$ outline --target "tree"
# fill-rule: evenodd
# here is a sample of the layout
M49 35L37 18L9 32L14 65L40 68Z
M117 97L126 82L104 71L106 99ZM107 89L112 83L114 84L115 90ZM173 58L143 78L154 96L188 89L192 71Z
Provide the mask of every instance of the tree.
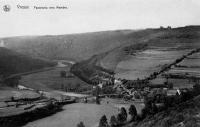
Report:
M137 116L137 111L135 106L133 105L131 105L129 109L129 113L131 116L133 121L134 119L135 121L135 119Z
M78 125L77 123L77 127L85 127L84 123L81 121Z
M121 125L123 123L127 120L127 118L128 115L125 108L123 107L122 106L121 111L117 116L117 119Z
M95 92L95 96L99 96L100 92L100 87L98 86L96 86Z
M60 71L60 77L62 78L66 78L66 71Z
M116 117L115 116L111 116L110 123L111 127L116 127L118 123Z
M124 122L124 118L122 114L120 112L117 116L117 121L120 123L118 124L122 124Z
M152 112L152 98L145 97L144 102L145 106L142 110L142 111L141 115L142 119L146 117L146 116L151 114Z
M99 96L96 96L96 104L100 104L100 100Z
M123 107L121 108L121 112L123 119L121 120L126 121L127 120L127 116L128 116L126 109Z
M99 127L108 127L108 124L107 119L105 115L103 115L100 120L99 125Z
M98 86L96 86L95 92L96 100L96 104L100 104L100 100L99 96L100 92L100 87Z

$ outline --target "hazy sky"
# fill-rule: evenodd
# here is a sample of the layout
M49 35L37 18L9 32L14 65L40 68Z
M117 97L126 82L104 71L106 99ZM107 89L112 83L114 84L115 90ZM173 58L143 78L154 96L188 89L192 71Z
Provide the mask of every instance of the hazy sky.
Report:
M166 26L170 25L174 27L178 26L191 25L200 25L200 0L1 0L0 3L1 8L0 11L0 37L12 36L27 35L36 35L59 34L77 33L86 32L107 30L122 29L136 29L152 27ZM57 5L64 6L68 6L69 9L61 10L37 10L33 9L33 6L55 6ZM4 12L2 8L4 4L8 4L12 7L10 12ZM17 5L27 5L31 8L27 10L17 9Z

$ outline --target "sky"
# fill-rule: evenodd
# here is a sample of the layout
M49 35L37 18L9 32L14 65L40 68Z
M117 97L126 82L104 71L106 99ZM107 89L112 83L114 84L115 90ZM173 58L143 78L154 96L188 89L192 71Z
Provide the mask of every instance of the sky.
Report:
M176 27L188 25L200 25L200 0L0 0L0 37L18 36L33 35L55 35L64 34L79 33L99 31L122 29L135 29L152 28L156 28L160 26L169 26ZM34 9L34 6L67 6L69 9L40 10ZM11 9L9 12L4 12L2 8L6 4L10 5ZM29 9L18 9L16 5L25 6L29 6Z

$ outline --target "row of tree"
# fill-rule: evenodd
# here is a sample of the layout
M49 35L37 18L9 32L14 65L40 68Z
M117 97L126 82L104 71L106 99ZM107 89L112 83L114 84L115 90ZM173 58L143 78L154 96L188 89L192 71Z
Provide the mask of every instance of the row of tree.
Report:
M111 116L110 121L108 124L107 119L105 115L101 117L99 124L99 127L117 127L123 125L127 124L125 123L131 122L137 120L138 114L137 116L137 111L134 105L131 105L129 109L129 112L127 113L126 109L123 107L121 109L120 113L116 116L112 115L114 116ZM128 116L128 114L131 116L131 120L129 121L127 120Z
M129 112L127 113L126 109L123 106L121 109L120 113L116 116L112 115L114 116L111 116L110 121L108 124L108 120L106 116L107 115L103 115L100 120L99 122L99 126L97 127L118 127L122 125L124 125L129 122L131 122L137 120L138 117L136 107L133 105L131 105L129 109ZM78 125L77 123L77 127L85 127L84 123L81 121ZM128 114L132 117L131 118L130 121L127 120L128 116Z
M163 66L160 71L156 72L154 72L147 77L146 77L143 79L139 79L139 78L136 80L130 80L122 79L123 85L124 83L127 87L128 88L132 88L134 86L136 88L143 88L147 86L148 83L149 85L149 81L154 79L158 77L157 76L168 70L174 65L176 65L186 58L186 57L198 52L200 52L200 48L196 48L198 49L195 49L185 55L184 55L181 57L175 60L175 61L168 65L168 64L163 65ZM170 85L167 87L171 88L172 86L171 84L167 84Z

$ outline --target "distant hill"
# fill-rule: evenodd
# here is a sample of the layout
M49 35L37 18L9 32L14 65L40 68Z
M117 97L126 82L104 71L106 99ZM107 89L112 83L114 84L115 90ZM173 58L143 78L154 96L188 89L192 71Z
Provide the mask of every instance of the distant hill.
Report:
M127 41L120 46L112 49L106 52L100 53L97 55L95 55L86 61L79 62L72 67L71 71L86 81L86 80L91 78L91 76L101 73L102 69L97 68L96 66L106 69L110 71L116 72L118 64L122 63L118 70L126 66L127 70L124 71L129 72L130 71L134 72L131 67L131 64L135 65L134 62L138 62L137 66L141 68L135 68L141 75L148 72L149 73L146 67L148 67L153 70L156 70L153 68L157 68L156 61L159 67L165 64L165 62L162 63L152 57L151 51L157 51L162 53L167 51L169 54L166 56L159 56L166 61L173 60L177 58L176 56L183 55L183 51L194 49L200 47L200 27L196 26L188 26L186 27L177 28L171 29L148 29L135 32L129 34ZM141 58L137 57L139 52L140 53L145 50L150 50L150 55L146 55L147 59L151 59L146 64L141 56ZM139 66L138 64L142 64L144 66ZM127 63L122 62L128 62ZM153 66L148 66L151 65ZM134 74L133 77L134 79Z
M120 30L118 31L106 31L89 33L77 34L66 35L44 36L30 36L18 37L4 38L0 39L4 44L5 47L21 53L29 55L35 57L39 57L51 59L65 59L79 61L87 59L95 55L109 51L127 44L128 43L135 43L135 40L144 36L150 35L153 30L138 31L128 30Z
M32 58L28 56L24 55L21 54L3 47L0 47L0 75L7 76L12 74L25 72L43 68L46 67L48 67L56 65L56 63L40 59Z
M119 46L124 39L126 39L126 37L127 33L132 32L127 30L128 31L123 31L113 32L109 31L105 32L87 33L83 34L61 35L53 36L28 36L22 37L4 38L2 39L5 44L6 48L12 49L18 52L24 53L35 57L44 57L50 59L66 59L78 61L89 58L90 57L95 54L98 54L111 49L114 47Z
M18 37L4 38L0 39L4 46L17 52L25 54L34 57L45 58L54 60L55 59L73 60L83 67L87 67L86 72L81 71L84 76L88 77L86 73L89 69L90 75L96 75L92 72L96 72L96 67L98 71L99 70L105 69L109 71L115 72L117 67L121 61L127 61L138 52L139 52L153 48L175 48L172 50L192 49L200 46L200 26L185 26L187 27L171 28L166 28L148 29L133 31L135 30L126 30L106 31L89 33L77 34L64 35L46 36L30 36ZM75 66L79 69L80 73L80 67Z
M166 29L148 29L133 31L135 30L126 30L106 31L96 32L76 34L63 35L31 36L24 36L4 38L0 38L0 45L4 45L6 48L11 49L18 52L35 57L39 57L53 59L71 59L77 61L85 60L95 55L117 49L117 48L138 43L141 43L164 36L177 33L178 34L181 32L191 32L192 35L194 31L198 31L200 28L199 26L189 26L187 27L183 27L170 30Z

